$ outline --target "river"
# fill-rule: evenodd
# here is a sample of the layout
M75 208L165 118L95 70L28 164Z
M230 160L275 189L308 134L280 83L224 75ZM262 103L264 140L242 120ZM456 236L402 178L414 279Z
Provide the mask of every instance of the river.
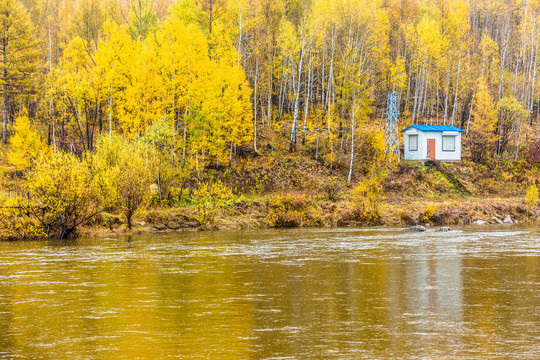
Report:
M0 243L0 359L383 359L469 359L473 358L540 359L540 230L536 228L493 226L484 228L467 227L451 232L406 233L395 229L303 229L159 234L128 237L66 241Z

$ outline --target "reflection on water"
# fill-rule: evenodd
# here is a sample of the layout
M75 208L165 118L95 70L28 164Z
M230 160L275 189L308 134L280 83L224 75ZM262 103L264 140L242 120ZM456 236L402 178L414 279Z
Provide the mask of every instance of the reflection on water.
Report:
M157 235L115 239L84 239L73 242L40 242L0 243L0 359L145 359L178 358L186 359L355 358L463 358L540 358L540 240L538 230L498 227L488 233L467 229L450 233L405 233L393 230L310 229Z

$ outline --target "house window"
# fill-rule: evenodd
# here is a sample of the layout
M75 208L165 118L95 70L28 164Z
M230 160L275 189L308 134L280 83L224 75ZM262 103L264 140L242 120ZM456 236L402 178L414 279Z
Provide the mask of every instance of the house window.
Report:
M418 135L409 135L409 151L417 151L418 149Z
M442 136L442 150L445 151L449 151L454 152L455 150L455 136Z

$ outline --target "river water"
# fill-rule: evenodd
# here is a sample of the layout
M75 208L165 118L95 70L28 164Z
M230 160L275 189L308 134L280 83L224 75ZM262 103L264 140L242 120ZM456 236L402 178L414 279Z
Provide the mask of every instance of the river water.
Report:
M424 359L540 359L540 230L535 228L496 226L482 229L470 227L448 233L407 233L394 229L307 229L169 234L67 241L0 243L0 359Z

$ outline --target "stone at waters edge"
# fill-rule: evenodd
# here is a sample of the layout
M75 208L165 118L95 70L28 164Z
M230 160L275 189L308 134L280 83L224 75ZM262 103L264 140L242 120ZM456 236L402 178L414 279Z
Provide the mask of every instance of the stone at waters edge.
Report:
M421 232L425 232L426 230L427 229L423 226L421 225L418 225L403 229L403 231L410 231Z
M483 220L477 220L475 221L471 224L478 225L484 225L488 224L488 222Z
M508 215L504 218L503 223L508 224L512 224L514 223L510 216L511 215Z
M452 231L452 229L448 227L442 227L436 230L438 232L448 232Z
M503 224L503 220L502 222L499 218L495 217L491 217L490 220L492 220L496 223L499 224Z

